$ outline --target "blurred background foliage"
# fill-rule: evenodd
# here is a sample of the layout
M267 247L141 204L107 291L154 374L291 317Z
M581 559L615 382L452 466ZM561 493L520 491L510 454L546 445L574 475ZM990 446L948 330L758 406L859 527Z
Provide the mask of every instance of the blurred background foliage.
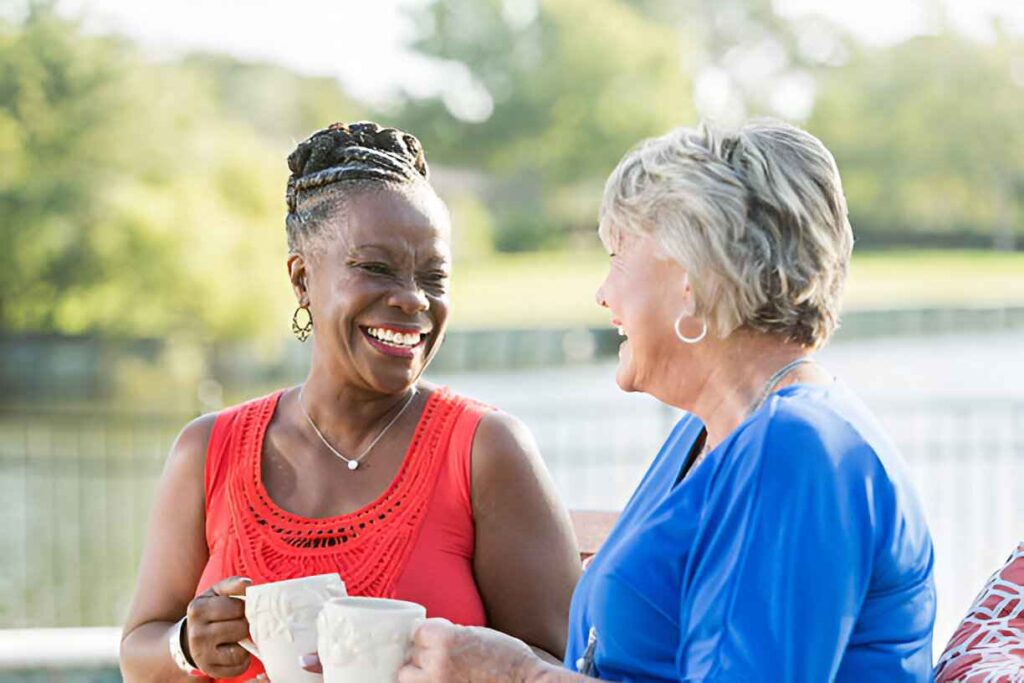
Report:
M1013 249L1024 221L1024 43L1019 36L1000 35L993 45L978 45L951 33L917 38L886 49L855 51L843 65L827 71L808 126L828 143L839 161L855 224L861 235L886 243L908 238L919 243L943 234L953 244Z
M1024 37L997 28L995 41L977 41L941 24L935 33L883 47L866 46L822 19L783 20L766 0L545 0L537 3L494 0L434 0L414 8L414 50L451 68L461 86L427 98L404 95L386 106L355 101L335 79L304 77L277 65L246 63L229 56L203 53L158 60L124 38L97 35L56 12L52 2L24 2L0 20L0 330L10 333L86 334L129 338L182 336L197 340L279 339L286 334L291 295L284 278L283 190L287 173L284 159L296 141L331 121L371 117L412 130L424 141L440 190L451 204L457 227L456 254L468 278L456 277L455 299L465 302L462 325L490 324L488 303L476 295L508 281L519 262L534 281L562 275L566 292L585 291L601 273L593 231L603 181L619 157L637 141L708 114L727 126L754 114L780 116L807 126L837 154L865 264L871 247L994 248L1011 253L1024 239ZM548 252L539 261L503 256L503 252ZM550 299L551 287L538 286L537 299ZM1006 260L1009 273L1022 262Z

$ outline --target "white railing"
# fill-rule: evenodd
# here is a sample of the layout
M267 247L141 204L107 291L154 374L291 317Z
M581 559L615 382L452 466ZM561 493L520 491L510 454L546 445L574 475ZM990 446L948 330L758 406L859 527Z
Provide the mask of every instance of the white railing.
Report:
M117 669L121 629L116 627L98 627L94 628L32 629L14 629L0 630L0 680L5 680L14 671L42 670L61 671L74 670Z

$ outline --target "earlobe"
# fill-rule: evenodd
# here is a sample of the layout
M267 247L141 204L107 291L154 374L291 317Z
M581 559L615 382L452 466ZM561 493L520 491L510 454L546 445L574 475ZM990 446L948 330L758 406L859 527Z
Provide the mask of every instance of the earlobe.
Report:
M684 273L683 280L683 289L684 293L688 296L692 294L692 289L688 272Z
M694 300L694 294L689 274L688 272L683 274L682 287L682 301L685 305L683 310L687 312L691 315L695 315L696 304Z
M287 264L289 273L289 277L298 300L299 306L309 306L308 295L306 264L301 254L292 253L289 257Z

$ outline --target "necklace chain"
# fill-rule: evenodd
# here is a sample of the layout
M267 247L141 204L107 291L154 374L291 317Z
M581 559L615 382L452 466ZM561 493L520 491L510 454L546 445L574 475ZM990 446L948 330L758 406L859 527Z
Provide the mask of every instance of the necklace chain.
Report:
M298 399L300 409L314 432L326 448L334 455L346 463L349 470L356 470L367 455L404 413L411 404L417 393L417 389L413 387L410 395L402 407L377 435L369 445L358 455L352 458L347 457L334 447L327 439L315 423L304 405L303 397L304 385L300 389Z
M761 407L780 381L791 371L802 364L815 362L813 357L809 356L802 356L786 364L777 370L766 382L757 400L753 403L748 411L748 415L756 411Z
M777 384L793 369L802 364L815 362L814 358L810 356L803 356L792 361L779 368L766 382L755 401L751 403L750 407L747 412L747 415L754 413L761 407L772 392ZM705 442L700 453L697 456L691 469L701 462L710 450L708 441L705 435Z

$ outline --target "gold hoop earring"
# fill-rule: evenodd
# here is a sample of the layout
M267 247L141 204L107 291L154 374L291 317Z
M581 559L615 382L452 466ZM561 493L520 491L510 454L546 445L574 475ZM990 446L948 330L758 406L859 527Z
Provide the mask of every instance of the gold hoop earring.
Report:
M292 318L292 332L300 342L305 342L309 337L313 330L313 323L312 316L307 306L299 306L295 311ZM307 322L301 326L299 323L299 311L305 311L307 318Z

